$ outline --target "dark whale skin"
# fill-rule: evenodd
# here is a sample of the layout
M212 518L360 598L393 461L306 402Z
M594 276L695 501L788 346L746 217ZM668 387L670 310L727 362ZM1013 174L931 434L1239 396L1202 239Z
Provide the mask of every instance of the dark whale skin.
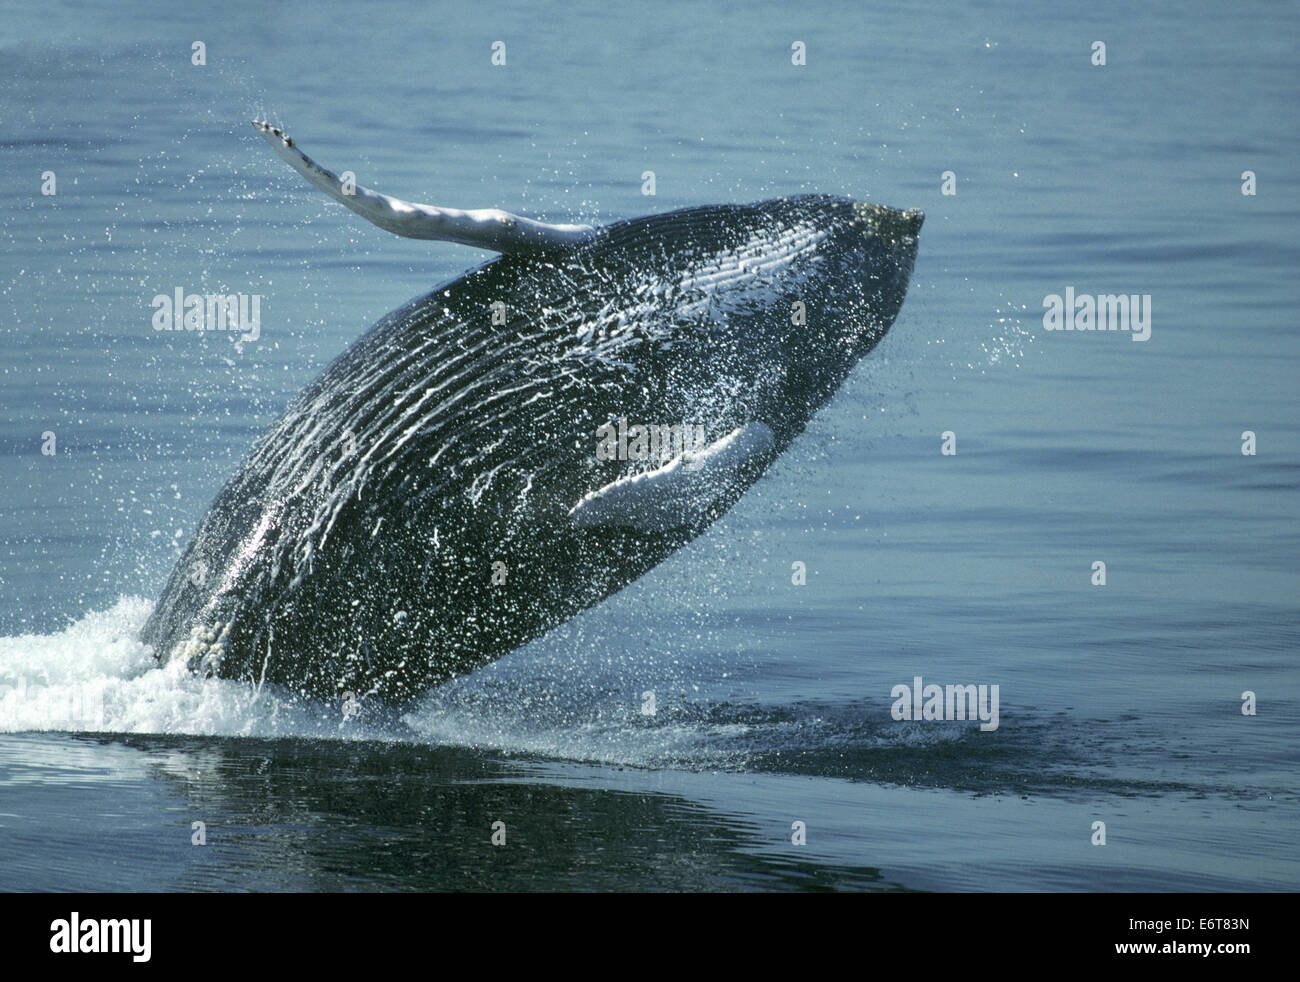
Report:
M922 214L822 195L805 195L745 205L707 206L617 222L581 246L539 254L501 256L387 315L333 362L259 439L190 539L141 635L161 661L182 656L196 672L286 687L322 699L349 693L403 702L432 685L483 666L618 591L691 540L727 509L797 435L895 320L904 298L916 253ZM687 422L703 425L710 443L756 420L771 430L773 447L716 482L706 505L677 527L576 526L568 513L587 493L663 462L597 459L597 427L622 418L637 424Z

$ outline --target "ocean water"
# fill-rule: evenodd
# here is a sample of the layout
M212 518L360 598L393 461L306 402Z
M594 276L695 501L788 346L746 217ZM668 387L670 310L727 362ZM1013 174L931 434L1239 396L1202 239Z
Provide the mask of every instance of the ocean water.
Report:
M1287 4L1096 3L1069 13L1046 4L755 4L377 5L366 12L240 3L203 13L152 2L121 10L60 2L6 11L0 51L0 890L1294 890L1300 887L1297 372L1299 9ZM599 222L697 204L821 190L926 211L915 275L900 319L791 450L709 533L613 598L501 660L407 705L342 720L338 708L160 666L134 636L210 500L289 399L381 315L483 260L475 249L389 237L313 191L270 153L247 120L267 116L323 164L400 197L459 207L497 206L543 219ZM155 333L150 300L176 289L262 295L261 337ZM1045 332L1043 298L1066 291L1151 295L1151 334ZM923 682L999 686L999 725L893 719L893 688Z

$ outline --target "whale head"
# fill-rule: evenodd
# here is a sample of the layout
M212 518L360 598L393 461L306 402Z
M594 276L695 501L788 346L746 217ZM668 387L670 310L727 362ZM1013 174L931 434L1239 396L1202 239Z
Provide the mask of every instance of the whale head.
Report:
M807 344L794 346L787 356L816 367L825 375L821 382L837 387L854 364L880 340L900 311L913 271L924 213L914 209L902 210L875 203L838 198L812 197L792 200L789 220L798 223L800 211L810 211L815 225L827 236L814 252L813 271L805 285L795 287L795 292L806 292L812 300L806 312L813 329L802 332ZM824 384L815 387L819 395L826 394ZM828 357L819 359L815 348Z
M811 193L744 205L713 205L612 224L568 260L581 266L591 257L636 301L614 311L619 322L609 329L597 319L585 318L571 354L618 351L631 361L657 359L661 397L643 412L668 412L711 420L723 433L757 418L773 429L778 454L837 389L857 362L882 338L900 311L914 266L923 212Z

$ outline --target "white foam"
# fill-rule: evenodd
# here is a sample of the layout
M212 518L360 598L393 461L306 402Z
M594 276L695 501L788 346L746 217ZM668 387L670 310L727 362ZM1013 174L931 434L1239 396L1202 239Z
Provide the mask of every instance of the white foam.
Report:
M62 631L44 635L31 634L0 638L0 732L51 731L248 736L334 736L347 739L384 739L388 734L350 720L344 722L339 707L305 700L268 687L258 694L248 683L200 677L188 671L182 659L161 666L154 660L152 649L136 639L153 606L141 597L126 597L106 611L89 613Z

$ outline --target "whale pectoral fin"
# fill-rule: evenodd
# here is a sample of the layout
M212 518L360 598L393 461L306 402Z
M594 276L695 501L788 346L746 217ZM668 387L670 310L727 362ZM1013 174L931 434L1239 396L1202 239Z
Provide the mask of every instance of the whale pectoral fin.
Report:
M664 531L693 526L712 517L718 499L736 492L748 484L754 470L769 461L776 444L773 431L762 422L752 422L740 427L694 454L684 454L658 469L622 478L584 496L569 512L571 522L576 528L623 527L647 531Z
M551 225L516 216L498 209L485 209L464 211L408 202L379 193L350 181L346 183L300 151L286 133L263 122L253 120L253 125L281 157L314 186L379 227L399 236L420 239L445 240L506 253L529 252L569 247L588 240L597 233L593 227L585 225Z

